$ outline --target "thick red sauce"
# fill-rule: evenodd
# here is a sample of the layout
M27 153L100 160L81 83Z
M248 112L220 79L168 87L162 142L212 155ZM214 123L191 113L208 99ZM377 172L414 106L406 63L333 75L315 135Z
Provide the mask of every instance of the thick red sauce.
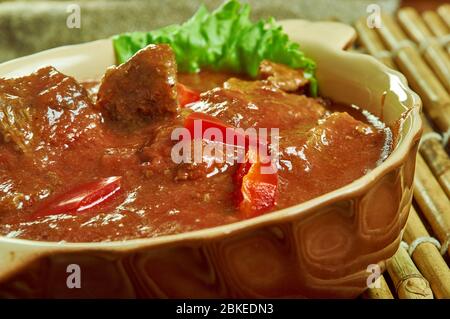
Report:
M33 112L36 134L22 152L10 141L0 142L0 235L38 240L80 242L121 240L161 236L232 223L240 220L233 198L235 167L231 166L220 172L196 179L176 179L177 169L168 155L173 144L169 137L172 129L181 123L178 117L163 117L132 130L124 129L104 116L103 111L84 101L96 98L96 83L85 83L90 95L76 86L75 81L53 74L53 84L43 87L42 76L35 75L34 93L42 99L39 110ZM339 105L292 94L281 100L269 92L252 91L248 95L252 103L242 104L237 96L227 96L213 90L203 98L208 103L192 106L196 111L207 112L234 126L245 127L279 127L280 133L279 195L273 211L300 203L343 186L362 176L379 164L391 150L391 131L374 117L354 107ZM61 214L36 218L32 215L47 201L80 185L108 176L122 176L122 190L105 203L75 214ZM179 74L178 81L202 92L219 87L231 76L223 73L203 72L199 74ZM13 93L16 82L6 82L0 85L1 91ZM69 94L61 94L66 85L72 88ZM73 104L69 110L64 106L68 103ZM330 110L339 110L332 114Z

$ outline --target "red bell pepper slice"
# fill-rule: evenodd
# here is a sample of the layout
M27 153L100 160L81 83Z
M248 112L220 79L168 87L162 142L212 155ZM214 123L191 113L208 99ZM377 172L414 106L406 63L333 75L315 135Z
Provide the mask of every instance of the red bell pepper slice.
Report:
M200 100L200 93L178 82L177 87L177 93L179 105L184 108L186 105Z
M210 115L204 113L198 112L194 112L185 117L184 127L188 129L190 133L192 139L197 138L203 138L205 133L207 129L212 128L219 129L222 134L223 140L219 142L231 144L232 145L244 147L247 152L250 145L250 136L245 134L244 130L239 130L232 126L227 124L216 118ZM258 147L267 147L267 143L258 139L256 142ZM195 130L195 125L196 121L201 122L201 131ZM230 141L226 140L227 132L233 137L233 141L230 143ZM238 145L238 143L242 143L243 141L245 145Z
M70 214L84 211L104 202L121 189L121 176L112 176L114 177L103 178L97 181L81 185L55 198L36 211L33 215L35 218L44 216L61 214L65 213Z
M236 203L243 217L248 218L260 215L268 211L275 205L278 188L278 175L276 169L268 157L266 161L261 161L256 148L249 148L249 135L244 135L246 157L244 163L239 164L235 177L236 190L235 195ZM235 145L239 135L242 137L243 133L238 131L233 127L221 121L214 117L204 113L194 112L187 116L185 120L185 126L189 131L192 138L202 138L205 131L210 128L218 128L225 139L227 130L233 130L234 138L233 144ZM195 121L201 121L201 131L195 132ZM257 140L257 148L268 146L264 141ZM199 137L194 133L201 134Z
M264 162L260 161L256 154L252 149L247 154L245 163L239 165L235 175L235 181L236 185L235 196L236 204L243 218L249 218L258 216L268 211L275 206L278 189L278 175L276 169L270 161ZM263 172L264 167L270 171L267 172ZM249 161L251 157L254 161Z
M188 129L190 133L192 139L197 138L203 138L205 131L210 128L215 128L220 130L224 139L225 139L227 130L231 130L235 131L233 127L225 123L210 115L204 113L198 112L194 112L185 117L184 127ZM201 130L195 130L195 123L201 123ZM220 142L226 142L225 141Z

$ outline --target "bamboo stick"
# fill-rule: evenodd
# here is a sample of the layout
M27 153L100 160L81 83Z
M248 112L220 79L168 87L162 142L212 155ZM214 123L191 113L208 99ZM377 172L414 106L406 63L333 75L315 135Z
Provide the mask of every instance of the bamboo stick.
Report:
M450 160L446 152L443 148L441 143L436 139L428 139L421 142L420 152L423 157L439 183L441 185L442 189L447 196L448 201L450 197Z
M442 18L449 28L450 28L450 5L448 4L443 4L445 5L441 5L437 10L437 11L441 18Z
M447 195L450 196L450 161L445 150L438 139L434 138L429 138L421 144L420 150L422 155L438 180ZM374 30L367 27L365 19L362 18L355 23L355 28L357 29L360 41L361 44L366 47L367 51L372 55L376 55L380 52L386 52L384 45ZM426 134L433 132L440 138L439 134L434 132L426 117L422 116L422 118L424 129L424 136L431 136ZM386 59L382 59L382 61L392 68L396 68L390 57L386 56Z
M397 295L400 299L433 299L433 294L428 282L422 275L414 264L407 252L403 247L400 247L393 257L387 261L387 269L390 276L396 289Z
M442 136L440 134L436 133L432 126L430 122L422 112L421 114L422 123L423 128L423 132L422 136L429 133L435 133L440 137L438 138L442 138Z
M422 17L428 27L433 33L435 36L442 39L450 34L450 30L435 11L426 11L422 13ZM446 50L449 55L450 53L450 41L449 43L445 45Z
M375 30L368 27L367 24L366 19L367 18L363 17L357 21L354 26L357 31L359 35L358 40L362 46L363 46L367 49L368 53L374 56L387 66L391 68L396 68L389 51L386 51L382 42L379 36Z
M369 299L394 299L394 298L385 279L383 275L382 275L378 278L380 286L380 287L376 288L378 287L369 288L364 292L363 297Z
M417 246L413 253L412 258L424 276L429 282L434 293L437 298L450 298L450 271L448 267L436 246L428 242L423 242ZM413 207L404 233L404 240L410 244L414 242L417 238L424 237L429 237L428 233ZM379 37L361 36L366 31L364 27L364 20L361 28L361 22L354 26L359 33L361 40L361 44L365 46L371 54L382 52L386 52L384 46ZM374 298L381 298L375 293L380 292L381 296L387 290L381 290L373 289L367 291L366 296ZM424 116L424 133L434 131ZM433 140L434 146L438 145L439 153L446 153L438 139L429 139ZM379 42L369 47L366 43L370 40ZM426 162L433 163L434 161L430 156ZM421 145L422 151L428 148L425 144ZM384 283L389 290L383 277L382 287ZM436 169L431 163L432 170ZM392 295L388 289L387 294ZM371 28L369 31L373 31Z
M427 119L423 115L422 117L423 127L424 129L420 146L420 152L426 162L444 191L450 199L450 159L447 153L443 147L441 141L442 139L440 135L434 132Z
M430 118L442 132L446 132L450 130L450 97L446 90L423 60L418 51L411 43L392 17L386 15L382 15L382 27L377 30L387 47L395 53L394 60L398 66L401 72L405 74L411 86L422 97L424 108Z
M397 15L400 24L411 39L419 46L424 58L437 76L449 93L450 91L450 58L437 40L433 38L433 35L427 27L420 16L414 8L410 7L406 7L399 10Z
M415 249L412 255L413 260L423 275L429 282L436 298L450 298L450 270L447 265L436 246L429 242L421 242ZM411 208L406 228L403 235L403 239L410 245L419 238L427 238L430 236L428 232L419 217L413 206Z
M447 243L450 233L450 202L429 168L420 154L418 154L416 164L416 171L414 185L414 197L439 240L443 244ZM446 251L450 256L450 248Z

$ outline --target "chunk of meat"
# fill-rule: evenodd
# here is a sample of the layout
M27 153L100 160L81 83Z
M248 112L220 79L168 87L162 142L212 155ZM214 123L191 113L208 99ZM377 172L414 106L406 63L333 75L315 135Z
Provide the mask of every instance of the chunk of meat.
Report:
M136 53L129 61L116 67L112 67L107 70L103 78L98 92L97 101L97 106L100 110L104 110L113 119L127 126L132 126L144 122L161 114L176 113L178 108L176 82L176 76L177 68L174 54L169 45L163 44L158 45L150 45Z
M28 76L12 79L0 79L0 113L1 123L0 134L4 141L0 148L0 180L7 183L0 182L0 211L11 211L27 209L42 198L48 195L65 184L64 180L76 180L80 170L73 170L79 160L96 159L95 151L104 140L103 120L100 112L95 111L87 92L74 78L65 75L50 67L45 67ZM94 165L96 161L92 160L88 162ZM85 152L80 157L80 150ZM82 169L88 169L86 164Z
M191 180L216 176L216 175L227 172L231 167L235 166L238 155L244 151L233 145L227 145L221 142L204 140L187 141L185 150L190 149L189 153L185 157L186 161L177 165L175 179L176 181Z
M157 128L155 136L145 145L139 153L139 157L143 164L144 174L148 177L152 177L159 174L172 175L175 181L179 181L194 180L213 176L226 171L231 166L227 163L226 150L225 145L219 142L215 142L204 140L186 140L182 141L172 140L172 132L179 126L173 125L162 125ZM237 149L233 147L232 150L237 155ZM172 156L177 156L177 158L172 158Z
M0 134L2 135L4 142L11 143L19 150L25 153L29 151L28 145L31 141L33 137L31 123L31 110L29 106L27 106L24 98L6 93L0 91Z
M325 114L326 110L322 104L321 100L307 97L303 95L289 94L263 81L245 81L234 78L230 78L221 88L216 88L201 94L201 101L188 106L195 111L209 114L235 127L240 127L245 129L250 127L259 128L277 128L304 125L312 126Z
M101 115L93 110L91 102L87 92L74 78L64 75L52 67L45 67L28 76L14 79L0 79L0 134L7 143L11 143L16 149L28 154L34 152L38 146L42 150L42 146L67 148L71 144L89 131L98 130L102 120Z
M155 125L153 132L146 143L138 153L141 162L144 169L144 174L148 177L158 174L170 174L176 165L171 159L171 155L172 147L176 142L171 139L172 132L177 127L179 127L183 124L176 122L174 123L167 120L167 124Z
M269 61L265 60L261 62L259 70L260 72L260 78L267 81L276 87L286 92L293 92L297 91L304 86L309 83L309 80L305 78L302 70L298 69L293 69L287 66Z

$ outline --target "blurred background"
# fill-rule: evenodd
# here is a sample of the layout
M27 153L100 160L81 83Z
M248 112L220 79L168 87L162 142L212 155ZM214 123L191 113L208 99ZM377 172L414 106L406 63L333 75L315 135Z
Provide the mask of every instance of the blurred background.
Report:
M0 0L0 62L46 49L66 44L79 43L107 37L121 32L141 30L146 31L170 24L183 22L193 14L201 3L212 9L220 5L224 0L139 0L121 1L117 0L41 1L24 0L16 1L8 1ZM382 11L392 13L401 5L412 5L419 10L432 9L447 1L435 0L418 0L412 1L386 0L250 0L242 2L249 2L252 6L252 13L254 18L273 16L278 19L297 18L302 18L314 20L336 20L351 23L357 18L367 14L367 6L371 4L378 4ZM67 21L78 9L80 13L80 23L79 27L68 28Z

